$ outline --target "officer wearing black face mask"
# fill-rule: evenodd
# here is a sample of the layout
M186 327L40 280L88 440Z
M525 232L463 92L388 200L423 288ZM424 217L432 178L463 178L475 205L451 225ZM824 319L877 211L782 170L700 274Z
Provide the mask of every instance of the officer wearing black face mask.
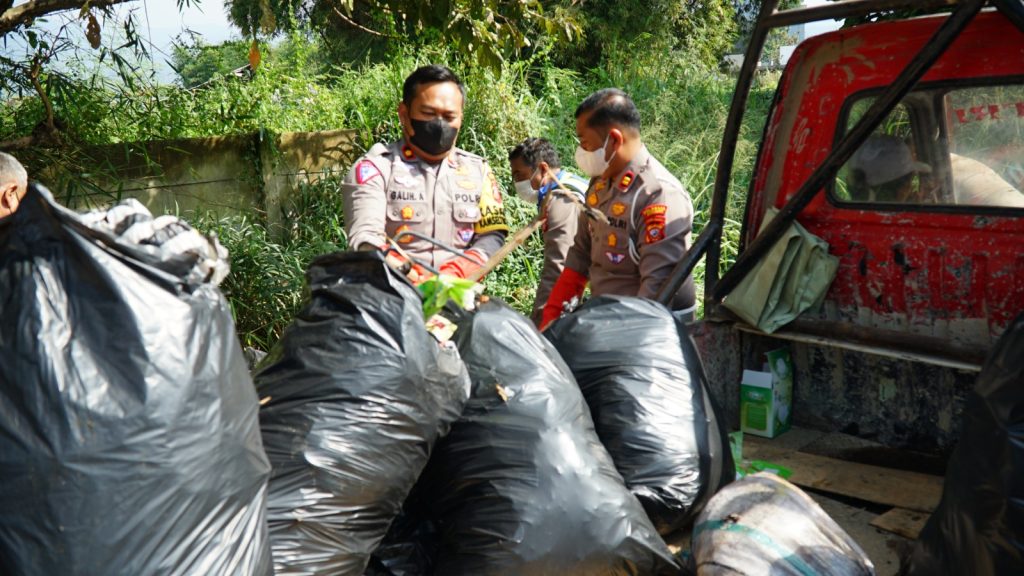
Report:
M419 68L405 80L402 100L397 107L404 138L388 145L376 144L351 169L342 187L345 205L346 229L351 249L387 249L387 238L397 238L404 250L412 256L437 268L443 273L466 277L502 246L508 230L497 180L484 159L454 146L462 121L465 88L458 77L444 66L431 65ZM405 231L413 231L464 251L471 260L456 257L428 242L400 234Z

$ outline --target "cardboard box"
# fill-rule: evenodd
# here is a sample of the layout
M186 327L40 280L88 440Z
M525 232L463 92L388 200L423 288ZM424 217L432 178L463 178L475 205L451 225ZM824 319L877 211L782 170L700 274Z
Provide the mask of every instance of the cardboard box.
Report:
M773 438L790 428L793 381L793 367L788 348L780 348L766 354L767 363L764 371L744 370L740 388L741 392L740 408L741 414L741 430L746 433L764 437Z

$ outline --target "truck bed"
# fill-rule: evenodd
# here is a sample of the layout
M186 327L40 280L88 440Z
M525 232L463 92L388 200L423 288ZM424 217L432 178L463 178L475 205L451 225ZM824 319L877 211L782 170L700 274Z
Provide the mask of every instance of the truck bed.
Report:
M821 506L864 550L871 559L879 576L892 576L899 572L901 556L910 550L919 531L938 502L941 494L944 461L931 456L892 449L850 435L822 432L804 428L794 428L772 440L744 435L743 455L745 459L760 459L787 467L794 473L789 480L799 486ZM673 552L690 549L690 534L688 530L666 538Z

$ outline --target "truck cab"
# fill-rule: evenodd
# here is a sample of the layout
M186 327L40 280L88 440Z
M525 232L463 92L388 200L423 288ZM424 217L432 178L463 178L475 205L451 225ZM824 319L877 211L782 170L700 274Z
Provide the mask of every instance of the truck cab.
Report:
M729 415L738 415L739 380L743 368L757 368L765 350L788 345L796 368L792 413L797 425L844 432L892 447L945 455L957 441L964 395L971 389L986 354L1016 315L1024 311L1024 72L1024 35L1011 10L984 9L962 18L953 31L950 13L864 24L810 38L797 47L782 74L765 129L745 207L739 257L719 279L720 245L714 241L716 218L724 218L732 153L730 135L742 115L744 74L742 70L724 142L707 242L708 258L704 320L695 330L710 374ZM757 266L774 240L762 238L768 209L775 209L826 242L839 267L820 304L771 334L738 319L722 305L739 280ZM842 2L816 9L776 12L771 1L765 26L785 24L819 15L850 14L853 3L875 12L900 2ZM705 245L699 237L693 252L699 254Z

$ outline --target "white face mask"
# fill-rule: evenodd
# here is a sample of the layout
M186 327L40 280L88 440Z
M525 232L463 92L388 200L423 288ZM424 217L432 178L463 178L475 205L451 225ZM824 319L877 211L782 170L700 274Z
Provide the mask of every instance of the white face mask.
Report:
M594 151L588 151L578 145L575 155L575 161L580 170L590 177L598 177L602 175L608 167L612 158L614 158L617 151L607 160L604 159L605 149L610 138L610 133L603 145Z
M528 203L532 204L538 202L538 190L533 189L530 179L519 181L514 182L515 190L519 198Z

